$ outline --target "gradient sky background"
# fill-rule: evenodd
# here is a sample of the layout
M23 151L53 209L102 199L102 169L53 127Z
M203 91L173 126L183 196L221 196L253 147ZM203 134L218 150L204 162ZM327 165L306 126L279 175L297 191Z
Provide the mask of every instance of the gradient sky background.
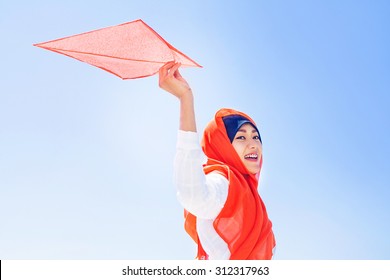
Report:
M0 5L1 64L0 101L0 259L194 259L196 247L183 229L183 211L176 199L172 178L172 164L175 151L179 112L177 100L157 87L157 77L124 81L104 71L73 59L37 48L33 44L118 24L141 18L174 46L202 65L203 69L183 69L182 73L195 92L198 127L200 132L220 107L232 107L250 114L259 125L264 145L264 162L259 189L267 206L277 240L277 259L390 259L390 85L390 1L384 1L152 1L145 0L135 1L2 1Z

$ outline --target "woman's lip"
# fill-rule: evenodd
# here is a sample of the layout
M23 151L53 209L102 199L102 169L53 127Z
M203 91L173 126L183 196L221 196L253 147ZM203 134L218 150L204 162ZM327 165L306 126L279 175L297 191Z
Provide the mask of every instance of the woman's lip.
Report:
M254 153L251 153L246 155L245 154L244 159L251 161L257 161L258 159L258 154ZM254 157L250 157L250 155L256 156Z
M258 158L245 158L245 160L256 162L258 161Z

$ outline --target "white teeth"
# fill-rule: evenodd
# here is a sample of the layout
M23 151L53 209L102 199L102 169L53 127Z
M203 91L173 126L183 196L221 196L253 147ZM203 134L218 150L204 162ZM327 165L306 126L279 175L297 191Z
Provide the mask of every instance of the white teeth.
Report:
M246 155L245 158L249 158L256 159L258 158L257 154L248 154L250 155Z

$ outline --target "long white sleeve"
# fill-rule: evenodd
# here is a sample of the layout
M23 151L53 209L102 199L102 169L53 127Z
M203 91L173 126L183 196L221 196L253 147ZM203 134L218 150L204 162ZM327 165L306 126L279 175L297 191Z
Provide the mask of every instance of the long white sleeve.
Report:
M212 172L205 176L202 165L205 158L198 141L198 134L194 132L178 131L177 149L174 164L174 182L176 187L178 200L186 210L199 218L206 219L215 219L223 207L226 201L228 192L228 181L223 175L216 172Z
M200 241L210 260L216 259L221 260L227 260L230 256L230 252L227 244L218 234L214 228L213 224L214 220L218 215L222 209L227 199L229 184L228 180L221 173L213 172L205 175L203 169L203 163L205 158L198 141L198 134L193 132L178 131L178 136L177 149L174 164L174 180L176 187L178 200L186 210L190 212L197 217L197 230Z

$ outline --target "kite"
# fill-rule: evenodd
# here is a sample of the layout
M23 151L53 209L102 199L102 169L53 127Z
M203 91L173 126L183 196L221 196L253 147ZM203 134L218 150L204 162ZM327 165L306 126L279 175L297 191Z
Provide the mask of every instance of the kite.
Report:
M35 46L62 54L97 67L109 72L123 79L132 79L146 77L156 74L161 66L170 61L180 62L185 67L203 67L175 48L166 41L153 29L140 19L133 21L114 26L91 31L42 43L34 44Z

